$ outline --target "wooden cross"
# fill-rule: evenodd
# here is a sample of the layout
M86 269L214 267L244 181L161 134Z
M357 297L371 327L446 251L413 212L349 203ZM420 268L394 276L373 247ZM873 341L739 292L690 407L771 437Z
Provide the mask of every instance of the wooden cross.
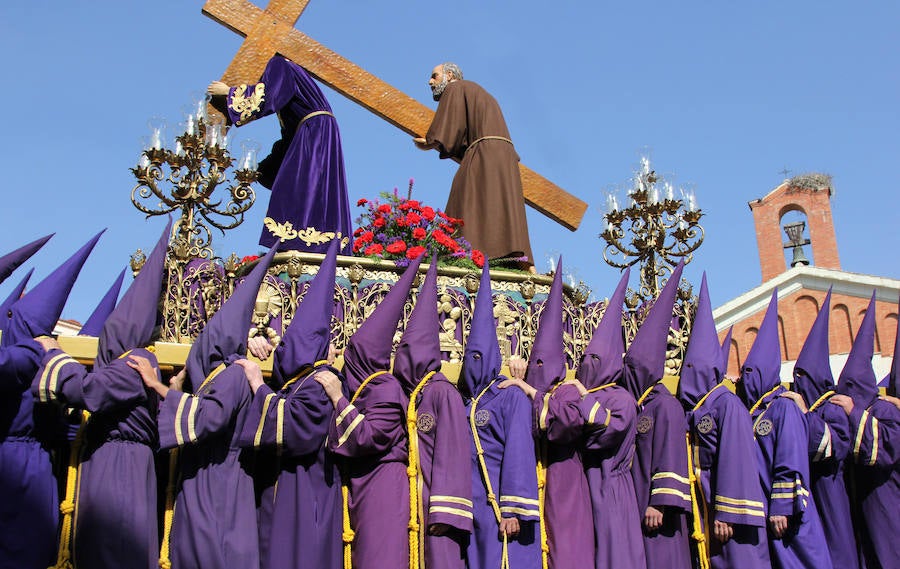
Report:
M414 137L424 137L435 114L430 109L322 45L294 27L310 0L271 0L265 9L261 9L247 0L207 0L202 10L204 14L246 38L235 57L222 77L222 81L230 85L257 82L269 59L276 54L280 54L299 64L318 80ZM520 163L519 165L524 197L527 204L572 231L577 229L588 205Z

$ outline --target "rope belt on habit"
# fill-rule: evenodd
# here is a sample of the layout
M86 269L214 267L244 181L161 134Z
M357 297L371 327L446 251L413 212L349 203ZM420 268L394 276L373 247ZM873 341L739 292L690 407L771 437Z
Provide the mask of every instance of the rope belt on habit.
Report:
M311 118L322 115L326 115L334 117L333 113L326 111L315 111L308 114L302 118L298 126L298 129L304 123Z
M490 135L492 136L487 136L481 137L472 142L466 149L466 153L479 143L486 140L499 140L504 141L512 145L513 145L512 141L508 138L500 136L496 136Z

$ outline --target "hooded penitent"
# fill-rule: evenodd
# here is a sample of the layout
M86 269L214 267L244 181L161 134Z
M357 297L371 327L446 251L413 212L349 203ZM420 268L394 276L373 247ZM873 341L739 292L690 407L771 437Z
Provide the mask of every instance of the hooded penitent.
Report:
M115 308L118 297L125 274L124 268L105 294L80 330L78 335L98 337L106 320Z
M639 400L644 392L662 379L665 369L667 339L672 320L672 312L684 265L682 260L676 267L651 308L625 355L623 373L619 383Z
M624 299L630 274L630 268L626 268L615 291L609 300L602 319L595 330L585 351L575 376L588 390L607 384L617 382L621 376L623 365L623 357L625 350L622 321Z
M827 392L835 388L834 380L830 365L828 336L829 332L829 320L831 293L830 287L796 361L793 372L793 389L802 395L807 405L811 405Z
M838 379L836 391L841 394L850 396L855 404L866 408L870 406L878 396L877 382L872 364L874 352L875 322L875 292L873 292L867 310L853 343L850 353Z
M2 303L0 303L0 333L4 333L8 320L7 313L14 302L21 298L29 280L35 269L31 269L16 286Z
M224 363L228 357L237 354L245 355L247 348L246 343L251 320L252 312L259 289L276 251L277 243L257 264L248 276L237 286L232 294L221 307L209 320L192 345L186 361L186 368L194 386L198 386L219 364Z
M540 316L538 327L528 362L525 381L540 392L545 392L555 383L564 379L566 375L566 364L562 329L563 307L562 256L557 264L551 289Z
M423 285L395 355L393 374L400 382L408 395L429 372L441 370L441 358L439 334L441 328L437 310L437 257L433 256Z
M350 339L344 353L344 364L343 371L350 391L355 392L366 378L379 371L387 371L390 367L390 358L393 347L393 339L413 282L415 278L424 255L420 255L416 260L411 262L403 274Z
M780 384L781 349L778 334L777 287L773 292L767 311L760 326L755 340L742 366L739 392L743 395L746 406L752 406L765 394Z
M108 364L129 350L144 346L151 341L157 320L157 315L162 286L168 243L172 223L171 219L164 229L156 245L137 276L109 317L105 321L99 336L97 364L103 366Z
M12 304L5 316L7 320L2 340L4 346L43 335L51 334L61 314L68 296L84 263L103 232L101 231L92 238L74 254L24 296Z
M331 320L334 309L334 290L338 247L341 240L333 239L316 275L310 284L289 326L285 331L281 342L275 350L273 377L278 384L284 384L306 368L311 368L316 362L327 359L329 349Z
M693 409L702 398L721 381L723 374L721 366L721 348L719 344L712 312L707 283L706 272L702 277L698 303L688 345L683 361L678 387L678 397L686 409Z
M4 282L15 270L19 266L26 261L44 245L54 234L50 234L25 245L1 257L0 258L0 283Z
M479 288L476 299L470 332L466 342L463 364L460 377L460 385L468 396L472 397L476 396L496 378L499 374L502 363L497 335L497 329L493 313L493 307L490 272L486 262L482 272Z

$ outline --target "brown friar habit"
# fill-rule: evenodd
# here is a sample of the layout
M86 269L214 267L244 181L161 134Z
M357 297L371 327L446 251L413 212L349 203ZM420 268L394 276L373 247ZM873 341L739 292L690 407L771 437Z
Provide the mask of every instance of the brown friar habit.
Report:
M461 235L490 259L527 256L531 265L534 261L529 241L523 194L518 164L519 158L511 141L508 129L497 101L479 85L471 81L457 80L448 84L442 95L435 115L426 137L427 144L436 144L442 158L451 157L460 160L460 167L454 178L445 210L447 215L465 220Z

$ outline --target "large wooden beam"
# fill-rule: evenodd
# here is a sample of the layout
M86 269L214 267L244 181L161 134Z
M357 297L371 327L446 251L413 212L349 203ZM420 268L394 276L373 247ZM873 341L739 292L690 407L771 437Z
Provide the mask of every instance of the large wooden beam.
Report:
M273 0L264 11L247 0L208 0L203 8L203 13L246 39L222 80L229 84L257 82L270 58L278 52L303 67L318 80L412 136L417 137L425 136L435 114L432 110L319 43L293 26L310 0ZM587 204L520 163L524 197L527 204L572 231L577 229L586 210Z

